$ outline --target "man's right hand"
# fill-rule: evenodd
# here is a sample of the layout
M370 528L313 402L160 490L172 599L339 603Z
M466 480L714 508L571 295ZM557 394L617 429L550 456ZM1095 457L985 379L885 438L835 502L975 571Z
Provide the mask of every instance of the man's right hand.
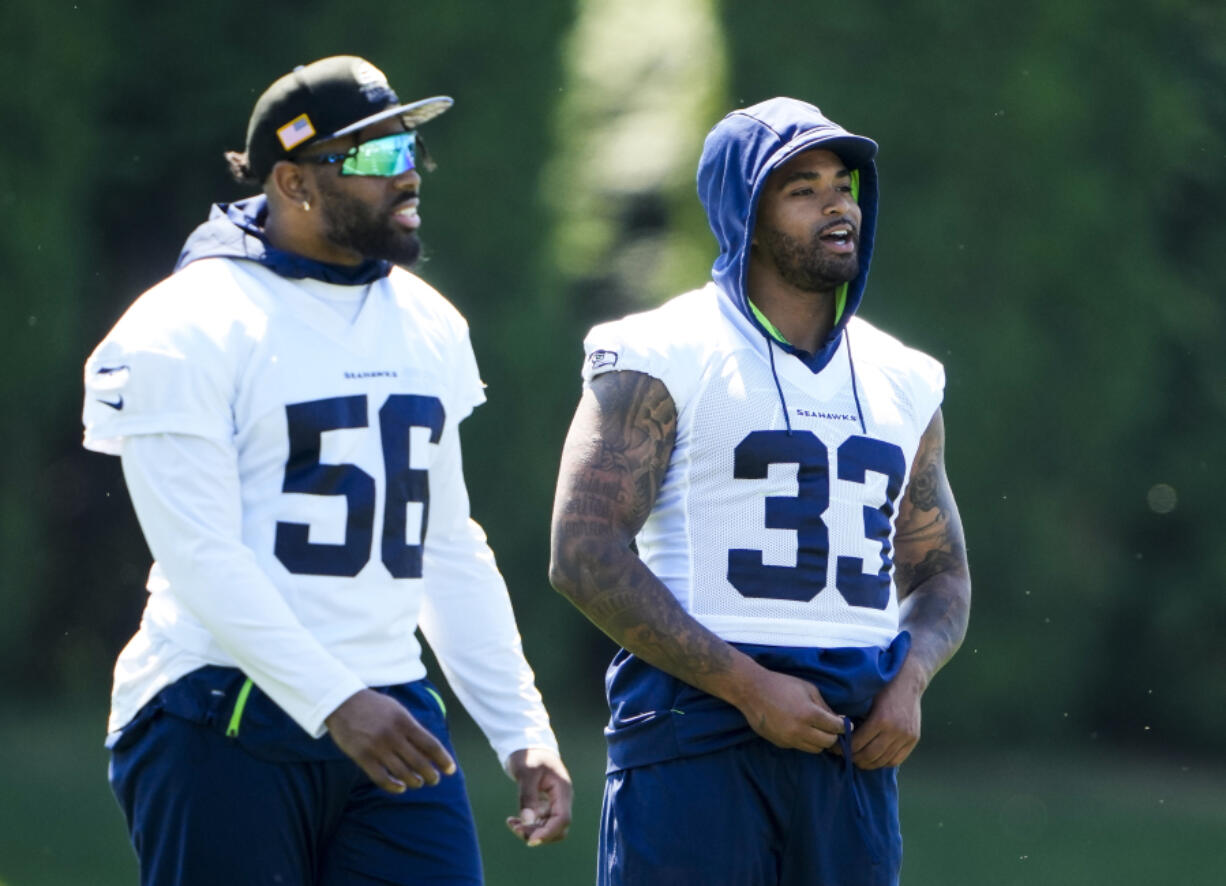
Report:
M337 746L357 764L377 786L393 794L439 783L442 774L455 774L456 764L443 745L396 700L370 689L364 689L351 696L326 718L325 725Z
M829 708L816 687L807 680L759 667L737 705L755 732L777 746L819 753L833 746L844 731L844 720Z

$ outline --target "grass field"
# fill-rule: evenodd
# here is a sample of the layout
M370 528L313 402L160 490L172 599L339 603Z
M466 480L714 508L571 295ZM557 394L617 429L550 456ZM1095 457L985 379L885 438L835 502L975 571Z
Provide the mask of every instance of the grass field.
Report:
M1206 886L1223 882L1222 862L1226 855L1226 770L1207 771L1193 764L1144 762L1063 748L1049 756L1030 751L952 756L924 751L902 771L905 886L1021 886L1142 886ZM0 886L133 886L137 874L120 815L105 783L106 752L101 746L102 713L27 712L17 717L11 710L0 730ZM515 807L515 790L476 731L463 720L456 727L461 759L469 774L490 886L580 886L591 883L603 755L597 723L559 730L577 790L575 821L568 842L529 851L506 832L501 820Z

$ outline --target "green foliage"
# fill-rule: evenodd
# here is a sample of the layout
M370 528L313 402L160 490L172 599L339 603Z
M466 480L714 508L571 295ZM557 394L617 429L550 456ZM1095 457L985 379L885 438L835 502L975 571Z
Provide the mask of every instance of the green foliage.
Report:
M11 86L0 97L0 114L11 128L0 167L0 207L8 221L0 245L0 267L4 267L4 297L0 302L5 370L0 376L0 396L10 417L6 438L9 462L0 503L0 558L7 572L0 589L0 673L19 674L30 653L24 642L29 625L37 618L40 602L35 592L48 580L45 554L56 547L49 526L51 509L74 507L72 484L64 485L65 418L78 406L73 386L81 356L73 332L77 321L72 295L89 285L95 249L87 237L66 238L67 220L75 217L74 233L88 229L82 195L88 193L92 164L81 161L97 151L95 133L79 125L88 100L80 86L96 72L84 29L97 27L98 16L61 5L42 10L26 4L6 11L0 46L0 73Z
M1012 6L985 3L858 7L854 14L819 29L772 29L772 51L766 54L758 4L727 3L734 93L746 101L784 92L813 100L839 120L881 142L882 219L864 315L947 363L948 464L968 532L976 594L967 648L939 679L929 701L958 722L960 740L1058 735L1069 712L1083 735L1095 730L1123 742L1194 742L1209 746L1226 726L1220 679L1223 653L1206 627L1222 621L1221 473L1216 456L1226 432L1225 312L1218 290L1226 268L1226 229L1215 215L1226 194L1226 66L1220 38L1226 19L1219 4L1184 2L1135 9L1098 1ZM1174 487L1175 510L1157 514L1147 500L1157 484ZM807 4L785 3L772 8L782 19L802 21Z
M1124 5L1088 0L1005 6L984 1L861 5L837 15L794 0L770 4L534 1L530 6L429 2L405 6L76 1L12 6L0 31L1 110L11 135L0 148L0 205L10 222L0 243L8 465L0 495L0 690L8 695L76 692L102 699L113 656L137 623L148 560L114 460L79 451L80 363L135 295L168 272L183 240L212 202L245 196L226 176L221 151L242 146L249 109L260 88L294 65L338 51L374 59L406 98L447 92L458 104L427 131L440 168L423 185L424 275L467 314L491 399L464 427L473 512L486 527L512 589L527 649L550 703L599 717L601 673L610 644L546 587L549 515L558 453L577 396L581 335L594 323L703 282L715 251L692 185L702 135L726 110L781 93L806 98L881 143L882 223L865 316L947 363L949 464L970 539L977 593L968 645L929 692L928 742L1077 740L1093 733L1120 743L1211 746L1226 728L1225 654L1208 628L1226 618L1219 457L1226 431L1226 312L1219 292L1226 275L1226 50L1222 4L1181 0Z
M579 16L566 42L567 87L557 103L557 141L544 191L553 213L550 257L560 280L559 293L587 301L589 314L608 309L620 312L657 303L665 297L702 284L711 242L703 215L694 197L695 163L709 121L721 114L724 61L721 35L711 0L688 0L666 4L645 0L611 3L589 0L578 3Z
M11 692L104 692L111 658L137 624L148 561L114 461L79 450L80 365L91 348L138 293L168 273L187 234L204 218L211 202L246 196L227 176L221 152L242 147L251 106L262 88L294 65L334 53L358 53L376 61L405 99L441 93L454 95L457 107L428 128L439 170L424 182L422 211L428 256L420 271L473 319L475 345L496 402L466 429L476 511L489 526L514 587L542 589L553 466L542 455L542 440L560 440L566 405L559 402L547 434L536 424L551 417L523 410L526 402L558 403L538 392L552 368L547 351L571 369L555 319L541 309L536 232L547 226L535 184L549 147L551 83L560 83L556 45L571 12L566 0L536 0L531 17L512 7L433 2L399 10L292 4L158 4L83 2L12 9L0 34L0 63L15 85L3 98L5 117L23 137L5 142L0 201L21 222L0 243L6 276L6 401L17 420L9 431L10 455L22 469L8 473L0 501L0 549L7 566L0 597L8 617L0 622L0 686Z
M870 3L836 11L797 1L598 2L338 4L59 0L7 7L0 35L1 113L10 134L0 147L2 314L7 459L0 495L0 694L10 712L34 696L67 696L78 712L2 725L0 882L128 882L133 866L118 812L105 792L100 744L109 667L139 618L148 559L114 460L79 450L80 363L135 295L168 272L183 240L212 202L245 196L226 176L221 151L242 146L250 106L263 86L296 64L343 51L371 57L406 98L446 92L458 105L427 130L440 169L424 182L422 212L429 259L419 270L468 315L490 397L463 430L474 513L487 529L510 585L526 643L582 793L570 846L526 853L500 830L511 790L478 737L462 738L492 883L590 880L598 786L601 675L611 644L547 588L548 524L558 453L578 391L579 340L589 325L704 281L715 252L692 185L702 135L728 109L784 93L804 98L881 143L882 220L865 316L947 364L948 463L969 536L977 593L967 645L926 695L925 740L903 781L909 876L919 882L1199 882L1221 829L1220 776L1100 758L1103 745L1129 745L1153 759L1216 747L1226 729L1226 655L1213 629L1226 621L1222 443L1226 436L1226 313L1220 291L1226 267L1226 11L1217 0ZM994 762L930 757L935 748L986 746ZM1032 758L1002 773L1001 746L1031 745Z

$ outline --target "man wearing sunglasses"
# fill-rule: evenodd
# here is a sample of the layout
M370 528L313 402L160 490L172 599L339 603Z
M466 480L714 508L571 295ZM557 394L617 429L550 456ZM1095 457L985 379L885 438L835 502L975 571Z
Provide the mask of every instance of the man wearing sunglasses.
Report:
M425 676L416 629L429 641L452 688L485 733L520 793L510 829L531 846L564 838L570 819L572 787L520 641L506 589L480 527L470 519L457 426L484 397L465 321L450 303L407 269L418 257L420 169L428 165L417 128L452 106L447 96L402 103L373 64L347 55L319 60L279 79L259 98L251 115L245 151L226 155L238 180L262 187L261 196L218 206L189 238L172 275L139 297L91 355L85 369L85 446L121 457L125 478L154 562L141 627L117 660L110 721L111 783L127 819L144 884L479 884L482 870L463 778L452 755L443 700Z

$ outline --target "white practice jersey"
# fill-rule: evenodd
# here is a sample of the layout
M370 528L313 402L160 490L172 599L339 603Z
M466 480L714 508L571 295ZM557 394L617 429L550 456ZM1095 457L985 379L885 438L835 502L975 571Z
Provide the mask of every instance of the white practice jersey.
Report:
M208 257L190 264L140 297L89 358L85 372L85 447L121 456L137 512L155 558L142 625L117 663L110 728L119 728L164 685L205 664L237 666L312 735L322 735L324 717L362 686L393 685L426 676L415 631L420 624L455 690L503 758L518 747L557 747L516 630L506 590L480 528L470 518L460 459L458 425L485 398L464 319L447 300L402 268L369 285L351 321L327 302L360 296L364 288L284 278L253 262ZM177 500L167 503L158 484L173 485Z
M585 384L604 372L630 370L650 375L664 382L677 408L676 444L655 505L637 539L638 555L693 617L726 641L792 647L887 646L898 633L898 599L891 575L894 520L921 437L941 402L944 384L943 366L858 318L852 318L833 357L818 373L767 340L712 283L652 310L595 327L586 338Z

